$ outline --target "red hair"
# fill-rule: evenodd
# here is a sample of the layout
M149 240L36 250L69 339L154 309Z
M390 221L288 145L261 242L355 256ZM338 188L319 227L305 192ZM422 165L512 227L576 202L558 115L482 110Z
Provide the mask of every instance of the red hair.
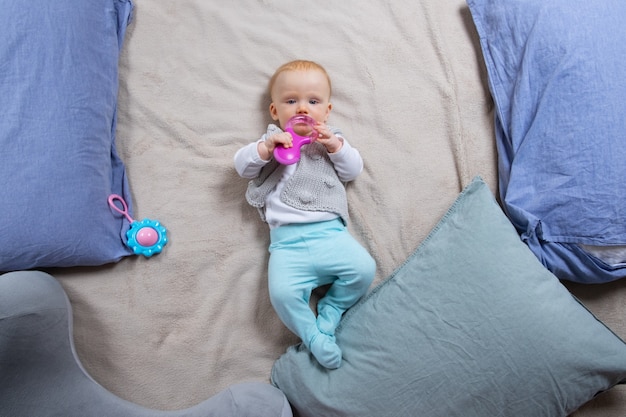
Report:
M286 63L280 66L275 72L271 78L269 82L269 92L271 96L271 94L273 87L278 76L282 73L288 71L305 71L316 70L322 72L328 81L329 91L332 91L331 82L330 78L328 74L324 68L319 64L315 62L306 60L295 60Z

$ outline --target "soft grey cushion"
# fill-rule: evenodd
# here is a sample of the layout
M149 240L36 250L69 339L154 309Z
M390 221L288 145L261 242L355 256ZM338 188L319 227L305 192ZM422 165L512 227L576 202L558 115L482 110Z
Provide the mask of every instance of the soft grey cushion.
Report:
M149 409L124 400L112 394L92 379L85 371L75 353L72 338L72 315L68 298L59 283L51 276L42 272L23 271L4 274L0 278L0 416L23 417L143 417L152 416L175 417L225 417L234 416L288 417L292 416L291 410L283 394L269 384L256 382L243 383L231 386L198 405L184 410L164 411Z
M343 365L332 372L319 366L306 349L298 345L289 349L274 365L271 381L281 389L301 416L376 416L451 416L474 417L566 416L596 395L626 379L626 344L582 306L540 262L520 239L483 181L476 179L464 191L424 242L397 271L348 312L336 332L337 342L343 351Z

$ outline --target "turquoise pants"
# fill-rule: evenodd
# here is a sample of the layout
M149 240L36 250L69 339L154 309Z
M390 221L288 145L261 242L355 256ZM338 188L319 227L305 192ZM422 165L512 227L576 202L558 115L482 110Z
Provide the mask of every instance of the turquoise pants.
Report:
M374 278L376 266L374 260L363 246L353 238L341 220L337 219L317 223L285 225L270 231L271 236L269 267L269 291L271 303L283 323L309 347L313 338L321 332L332 336L344 312L358 301L367 291ZM320 299L317 306L318 318L313 312L309 304L312 291L316 288L327 284L331 284L325 296Z

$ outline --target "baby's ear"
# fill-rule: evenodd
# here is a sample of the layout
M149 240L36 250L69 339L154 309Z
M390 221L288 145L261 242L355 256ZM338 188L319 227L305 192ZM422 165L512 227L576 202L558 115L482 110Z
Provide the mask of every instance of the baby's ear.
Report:
M278 116L276 107L274 103L272 101L269 106L269 111L271 116L274 121L278 120Z

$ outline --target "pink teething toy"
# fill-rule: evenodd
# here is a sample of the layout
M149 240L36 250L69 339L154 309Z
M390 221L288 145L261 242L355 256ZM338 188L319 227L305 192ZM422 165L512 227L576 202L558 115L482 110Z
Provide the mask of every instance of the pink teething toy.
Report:
M314 141L318 137L318 133L314 128L316 121L311 117L304 115L295 115L288 120L285 127L285 131L289 132L293 139L293 146L290 148L286 148L281 145L276 146L274 150L274 156L276 160L282 164L288 165L296 163L300 159L301 151L301 147ZM309 136L302 136L295 132L294 131L294 127L298 125L306 125L300 127L308 127L310 131Z

